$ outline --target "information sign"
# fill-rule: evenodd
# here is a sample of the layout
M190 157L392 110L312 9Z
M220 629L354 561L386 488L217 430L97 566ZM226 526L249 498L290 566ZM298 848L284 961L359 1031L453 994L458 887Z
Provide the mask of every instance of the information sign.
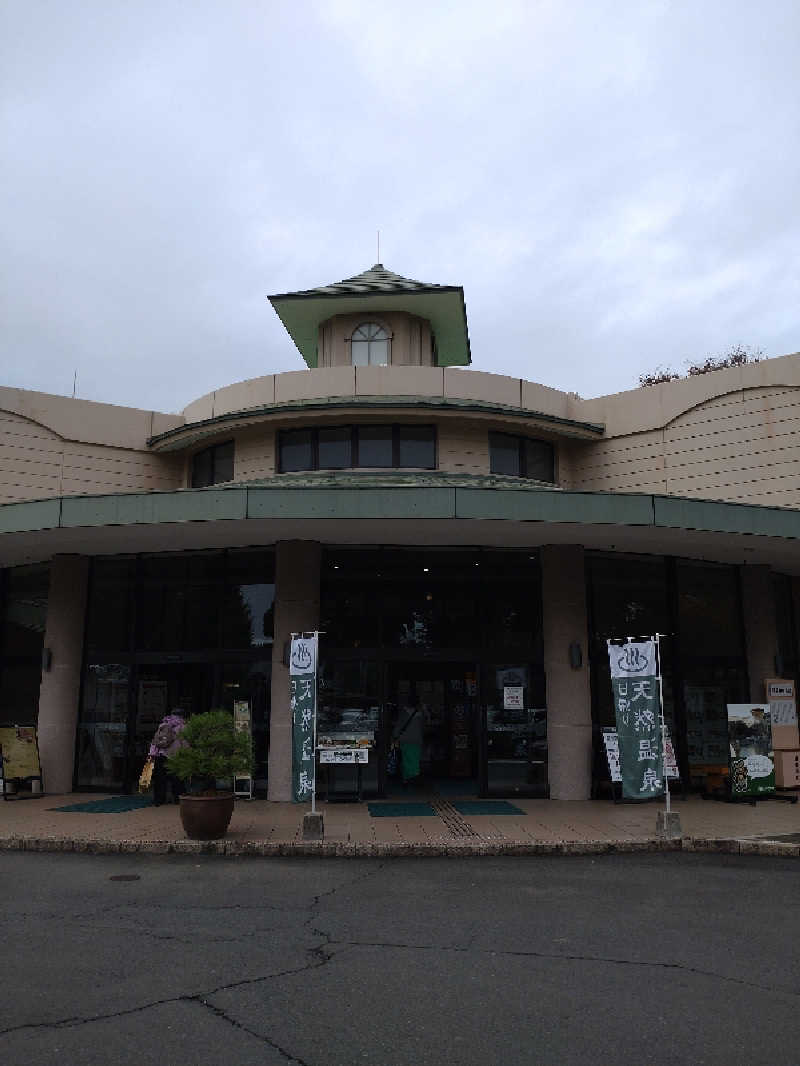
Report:
M764 795L775 791L774 758L770 717L770 708L768 704L728 704L729 763L731 794L735 796Z
M504 686L503 691L503 705L505 710L519 710L523 709L524 703L523 704L524 686Z
M245 733L249 737L251 737L251 717L250 704L248 700L236 700L233 704L234 731ZM234 778L234 793L235 797L253 799L253 781L252 774L237 774Z
M793 680L787 679L768 679L766 682L767 700L769 704L772 727L787 725L797 725L797 716L795 690L795 684Z

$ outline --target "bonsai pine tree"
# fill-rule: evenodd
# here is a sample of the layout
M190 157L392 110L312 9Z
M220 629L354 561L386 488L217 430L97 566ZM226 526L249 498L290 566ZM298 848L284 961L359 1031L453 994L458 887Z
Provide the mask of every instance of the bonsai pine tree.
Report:
M232 715L225 710L218 709L191 716L180 736L184 745L168 758L168 770L185 782L192 793L215 793L217 778L231 781L235 775L249 773L252 766L251 740L248 734L235 731Z

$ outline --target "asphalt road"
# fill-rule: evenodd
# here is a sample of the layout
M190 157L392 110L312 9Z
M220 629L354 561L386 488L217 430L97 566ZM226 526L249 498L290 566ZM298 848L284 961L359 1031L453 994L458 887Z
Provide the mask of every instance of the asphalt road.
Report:
M322 1066L528 1063L701 1064L796 1066L800 1060L800 868L796 861L753 857L664 854L632 856L366 860L131 857L0 853L0 897L4 909L0 945L0 1063L29 1066L249 1064Z

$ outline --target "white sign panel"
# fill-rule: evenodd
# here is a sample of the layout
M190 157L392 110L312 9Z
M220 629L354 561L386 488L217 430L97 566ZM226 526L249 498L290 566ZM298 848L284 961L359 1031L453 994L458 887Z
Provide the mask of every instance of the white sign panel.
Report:
M603 730L603 737L609 769L611 781L617 783L622 781L619 757L619 745L618 736L616 730Z
M641 677L655 676L657 672L656 667L656 648L655 641L633 642L617 645L609 642L609 659L612 678Z
M290 660L290 675L316 674L317 650L318 639L315 635L308 637L293 637L291 641Z
M368 750L363 748L359 749L347 749L321 748L319 751L321 764L364 764L368 762Z
M772 726L791 725L797 724L797 716L794 681L788 680L777 680L767 681L767 698L770 708L770 713Z
M504 686L503 691L503 705L505 710L523 710L523 702L524 686Z

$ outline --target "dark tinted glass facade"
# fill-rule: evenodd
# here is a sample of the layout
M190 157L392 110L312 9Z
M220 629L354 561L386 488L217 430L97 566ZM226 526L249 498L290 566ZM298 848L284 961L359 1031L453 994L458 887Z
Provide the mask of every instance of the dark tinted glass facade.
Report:
M266 783L274 603L274 560L271 551L233 550L225 552L175 553L167 555L93 560L87 614L86 651L76 761L76 783L79 788L129 788L136 780L159 719L171 709L187 714L222 707L232 710L234 701L246 700L250 706L256 764L254 776L262 789Z
M709 565L668 558L614 555L587 555L587 573L596 779L607 775L600 729L615 725L606 640L661 634L665 716L673 737L683 782L698 786L727 770L727 703L748 702L749 694L738 572L735 567Z
M49 570L47 564L12 568L0 572L0 725L37 725L43 646L47 614Z
M471 780L472 794L547 794L547 743L541 607L541 586L538 556L527 551L332 549L323 554L321 627L325 633L322 656L321 729L356 715L377 731L379 752L384 752L391 732L415 707L423 717L422 774L431 780ZM365 786L374 792L383 788L381 754Z
M550 483L555 483L555 454L553 445L548 441L496 432L489 433L490 473L529 478Z
M216 484L232 481L234 477L234 441L229 441L205 449L195 454L192 459L191 482L191 487L196 488L207 487Z
M343 426L315 429L296 429L280 431L277 438L278 470L282 473L311 470L359 468L378 469L399 468L436 469L436 431L433 425L384 425Z

